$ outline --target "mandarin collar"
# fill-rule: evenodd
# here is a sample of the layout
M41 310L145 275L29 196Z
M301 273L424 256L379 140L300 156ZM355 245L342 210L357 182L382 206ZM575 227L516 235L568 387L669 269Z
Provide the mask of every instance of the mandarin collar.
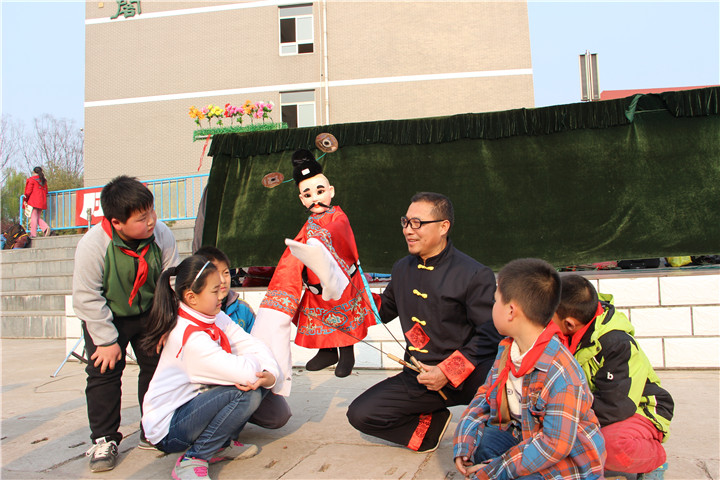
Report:
M437 255L429 258L424 262L419 255L415 255L416 258L419 264L422 264L426 266L434 266L438 264L442 261L448 256L450 251L452 247L452 242L448 236L447 238L447 243L445 248Z

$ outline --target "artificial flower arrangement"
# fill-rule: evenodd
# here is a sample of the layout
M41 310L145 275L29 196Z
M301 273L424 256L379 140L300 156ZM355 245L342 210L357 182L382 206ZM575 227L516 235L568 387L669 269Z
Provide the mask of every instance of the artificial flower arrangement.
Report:
M194 133L193 139L198 140L217 133L226 133L287 128L287 123L274 123L270 115L274 107L273 102L252 102L247 99L244 104L238 107L227 103L224 108L211 104L204 108L200 109L193 105L189 110L189 116L193 118L198 128ZM250 121L250 125L243 125L243 120L247 116ZM204 129L201 123L206 118L208 122L208 127ZM230 125L223 124L223 119L229 119ZM255 124L255 120L262 120L262 123ZM213 126L213 118L217 119Z

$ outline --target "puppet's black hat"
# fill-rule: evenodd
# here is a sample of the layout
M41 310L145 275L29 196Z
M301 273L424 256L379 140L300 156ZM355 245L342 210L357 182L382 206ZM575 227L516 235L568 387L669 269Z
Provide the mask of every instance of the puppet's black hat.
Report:
M297 184L306 179L322 173L322 166L316 161L312 152L304 149L299 149L293 153L292 157L293 171L293 178Z

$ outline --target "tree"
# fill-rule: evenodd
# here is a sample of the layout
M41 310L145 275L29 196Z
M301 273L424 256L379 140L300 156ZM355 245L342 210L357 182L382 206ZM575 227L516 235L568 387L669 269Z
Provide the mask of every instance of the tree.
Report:
M6 179L6 175L15 170L19 164L23 133L23 125L9 115L3 115L1 120L0 129L0 156L2 176L1 182L4 186Z
M50 190L59 190L83 187L83 150L84 138L82 129L77 128L74 121L67 119L57 119L50 115L34 118L32 131L27 132L22 122L3 114L0 126L0 156L2 177L1 210L3 220L18 220L19 207L18 198L24 193L25 179L31 175L34 167L39 166L43 168Z
M26 141L23 143L22 154L25 160L25 165L30 173L35 166L42 166L49 185L52 190L58 190L82 187L84 166L83 159L83 150L84 138L82 129L77 128L74 121L66 119L57 119L47 114L34 119L32 133L26 137Z
M3 186L0 200L2 204L1 207L1 220L8 221L19 222L21 214L20 211L19 198L24 192L26 176L22 173L11 167L3 169Z

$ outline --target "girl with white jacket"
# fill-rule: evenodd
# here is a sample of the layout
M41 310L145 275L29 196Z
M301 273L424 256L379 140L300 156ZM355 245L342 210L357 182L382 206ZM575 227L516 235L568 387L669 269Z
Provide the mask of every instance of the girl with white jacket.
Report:
M238 436L280 373L276 361L264 343L248 334L221 311L220 274L212 263L201 256L195 255L164 271L158 282L148 325L148 334L143 343L145 350L154 351L166 332L170 332L162 351L158 366L144 399L142 422L147 439L160 450L167 453L185 452L178 460L172 473L173 479L208 479L207 468L209 463L251 457L259 451L255 445L243 445L237 441ZM175 277L175 290L170 285L171 277Z

